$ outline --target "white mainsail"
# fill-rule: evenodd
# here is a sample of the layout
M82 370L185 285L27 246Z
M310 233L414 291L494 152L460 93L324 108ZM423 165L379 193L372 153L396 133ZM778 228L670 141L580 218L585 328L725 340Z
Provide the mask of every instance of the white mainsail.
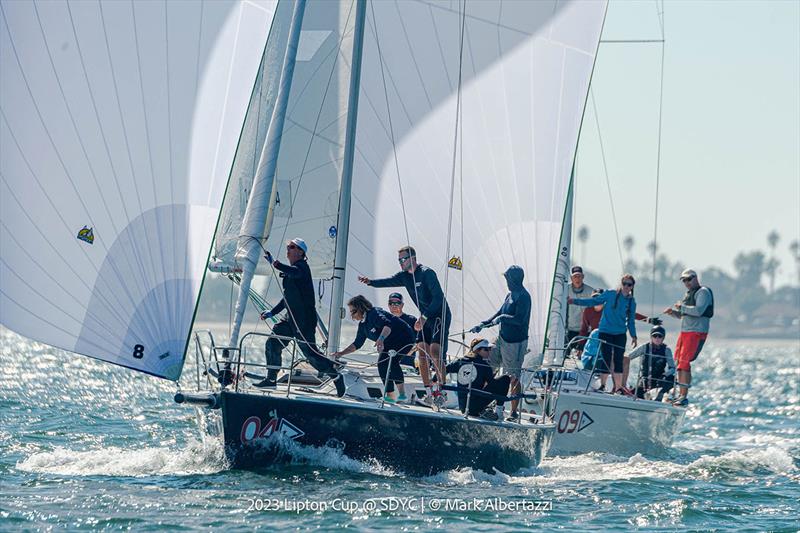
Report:
M179 379L193 315L224 191L275 8L275 1L95 2L19 2L2 0L0 4L0 179L1 183L0 322L16 332L54 346L173 380Z
M362 294L382 306L388 292L373 290L357 282L356 276L383 277L397 271L397 249L407 243L414 245L420 262L436 269L454 314L451 334L470 327L494 313L508 292L501 274L510 264L522 265L526 272L525 283L533 298L530 349L538 352L543 345L551 289L568 188L583 111L606 8L606 2L513 2L473 1L454 3L404 1L369 3L362 69L347 272L346 296ZM457 127L460 28L465 8L460 122ZM464 264L461 271L446 268L450 258L459 257Z

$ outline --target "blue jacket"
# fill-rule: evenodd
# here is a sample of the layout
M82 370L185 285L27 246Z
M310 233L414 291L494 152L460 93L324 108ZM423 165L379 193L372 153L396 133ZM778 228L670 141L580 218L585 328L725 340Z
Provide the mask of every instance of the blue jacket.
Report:
M594 368L594 362L600 350L599 333L599 329L594 329L588 337L582 355L581 361L583 369L590 370Z
M604 304L604 306L599 326L600 333L615 334L620 334L625 333L626 329L630 333L631 337L636 337L635 321L636 309L636 302L634 297L626 298L617 290L610 289L592 298L573 299L573 304L586 307Z

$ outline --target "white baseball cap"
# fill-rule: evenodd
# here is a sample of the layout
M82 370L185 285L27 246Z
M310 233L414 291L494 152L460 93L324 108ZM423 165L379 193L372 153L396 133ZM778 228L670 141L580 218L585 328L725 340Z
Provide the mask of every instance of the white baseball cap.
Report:
M491 349L493 346L488 340L484 339L483 339L477 343L473 346L472 345L471 349L473 352L483 348Z
M296 237L287 242L287 244L291 243L295 245L299 248L306 254L308 253L308 249L307 245L303 239L298 237Z
M690 269L686 269L682 271L682 272L679 279L682 281L685 279L691 278L693 277L697 277L697 273L694 270Z

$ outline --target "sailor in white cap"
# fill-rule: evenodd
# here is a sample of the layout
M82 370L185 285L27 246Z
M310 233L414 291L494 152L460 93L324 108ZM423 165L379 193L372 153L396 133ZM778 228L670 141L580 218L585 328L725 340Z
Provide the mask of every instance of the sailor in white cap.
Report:
M672 307L665 309L664 313L675 318L681 319L681 329L676 343L675 356L677 367L677 380L679 395L672 405L683 406L688 405L688 390L691 383L691 364L700 354L708 335L710 320L714 312L713 292L707 287L701 286L696 271L691 269L686 269L681 273L680 278L687 290L683 298Z
M296 237L286 242L286 254L289 265L273 259L269 252L265 253L265 258L279 274L282 279L283 298L269 311L265 311L260 315L264 321L286 310L287 315L272 328L273 336L266 342L265 349L267 364L271 366L265 379L253 386L264 388L275 388L278 371L277 367L282 365L281 353L289 342L288 338L294 338L309 363L317 370L334 379L338 395L342 396L345 391L343 379L336 370L334 362L320 354L317 348L315 336L317 320L314 288L311 271L307 261L308 248L304 240Z

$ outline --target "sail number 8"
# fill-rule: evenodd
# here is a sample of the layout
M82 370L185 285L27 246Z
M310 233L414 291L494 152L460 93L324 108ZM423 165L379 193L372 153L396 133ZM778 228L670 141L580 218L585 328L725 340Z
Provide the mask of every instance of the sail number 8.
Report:
M133 357L137 359L142 359L144 355L144 346L140 344L136 344L134 347L133 353Z

